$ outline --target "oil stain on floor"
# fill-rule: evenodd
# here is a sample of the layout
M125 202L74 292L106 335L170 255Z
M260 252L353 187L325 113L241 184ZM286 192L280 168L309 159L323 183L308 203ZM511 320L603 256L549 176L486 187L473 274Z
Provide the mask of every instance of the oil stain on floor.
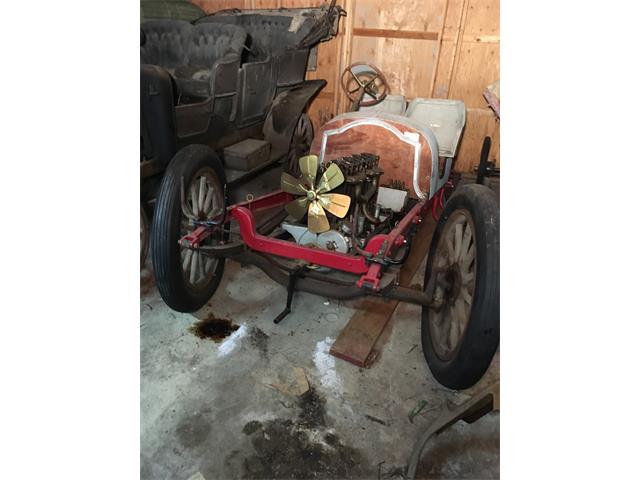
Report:
M216 342L220 342L237 330L238 330L239 326L232 323L231 320L225 319L220 319L211 314L208 317L192 325L189 329L193 334L202 339L210 339Z
M371 472L367 472L364 466L366 462L359 451L342 443L338 435L326 429L325 400L311 387L305 394L298 398L297 403L300 410L297 419L276 419L262 422L252 421L247 423L242 431L251 438L254 454L245 457L243 478L260 479L301 478L316 478L320 479L339 478L371 478Z

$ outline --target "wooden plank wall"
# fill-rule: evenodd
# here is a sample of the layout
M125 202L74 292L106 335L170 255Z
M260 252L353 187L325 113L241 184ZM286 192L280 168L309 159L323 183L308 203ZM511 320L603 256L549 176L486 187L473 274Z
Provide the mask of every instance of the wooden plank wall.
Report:
M320 44L318 55L318 69L314 72L308 72L307 78L324 78L329 83L312 104L309 112L316 128L335 115L348 110L348 101L339 86L340 75L349 63L361 61L372 63L382 70L390 84L392 94L404 94L409 100L417 97L462 99L467 107L467 121L455 166L457 171L471 171L478 162L483 138L488 134L493 140L491 158L499 163L499 124L482 95L486 86L499 78L499 53L500 39L499 16L499 0L339 0L349 15L341 20L340 33L334 40ZM324 4L325 0L191 0L209 13L226 8L269 8L315 6Z

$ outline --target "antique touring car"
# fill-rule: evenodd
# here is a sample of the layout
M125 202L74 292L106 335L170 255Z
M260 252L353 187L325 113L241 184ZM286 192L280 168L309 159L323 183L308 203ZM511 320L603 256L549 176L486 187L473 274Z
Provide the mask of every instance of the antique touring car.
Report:
M190 145L208 145L221 160L229 184L237 182L281 161L294 165L299 157L307 152L313 137L312 125L305 111L307 104L326 84L325 80L304 80L313 46L335 36L340 18L345 12L334 2L327 7L245 11L234 9L201 16L192 21L173 18L149 18L155 16L193 16L192 10L185 11L186 5L174 5L170 2L146 2L140 5L144 20L141 24L140 69L141 137L141 260L143 264L147 248L148 226L145 207L154 199L167 164L176 159L177 163L190 154L184 148Z
M274 321L279 322L290 312L292 296L295 290L341 299L370 295L410 302L422 306L422 344L425 358L435 378L446 387L461 389L473 385L485 373L499 344L499 210L496 196L487 186L475 184L458 186L449 197L451 167L465 122L465 108L461 101L415 99L403 114L365 111L340 114L324 125L314 138L310 155L300 156L297 168L282 173L280 191L229 206L223 162L208 145L186 146L169 164L158 195L152 235L152 257L158 288L164 301L173 309L187 313L199 309L213 296L220 283L226 258L258 266L275 281L287 286L286 308ZM426 217L442 207L428 252L423 289L408 288L397 283L398 273L411 250L413 239Z

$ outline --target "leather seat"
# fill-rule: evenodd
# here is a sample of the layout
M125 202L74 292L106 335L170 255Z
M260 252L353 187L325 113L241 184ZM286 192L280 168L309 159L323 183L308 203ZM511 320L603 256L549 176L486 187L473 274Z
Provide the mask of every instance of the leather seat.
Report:
M194 25L180 20L149 20L140 25L146 36L146 42L141 48L141 63L161 66L170 72L176 81L179 94L189 96L208 97L214 94L215 73L219 64L235 64L236 75L240 65L240 58L246 38L246 32L239 26L210 23Z
M141 60L141 64L147 64L160 66L171 71L177 67L185 63L186 53L186 40L193 26L188 22L180 20L166 19L144 21L141 28L145 35L145 43L140 47Z
M240 58L246 39L246 32L238 26L209 23L192 26L186 47L186 60L185 64L176 68L174 73L179 89L184 94L192 96L212 96L215 80L214 76L217 63L237 62L236 73L240 66Z

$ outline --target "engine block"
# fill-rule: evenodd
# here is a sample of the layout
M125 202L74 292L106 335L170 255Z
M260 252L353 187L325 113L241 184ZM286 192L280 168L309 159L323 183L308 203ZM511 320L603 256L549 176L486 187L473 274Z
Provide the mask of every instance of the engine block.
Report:
M341 193L350 196L352 200L348 215L350 218L357 205L360 212L364 214L370 221L374 220L373 212L370 211L375 207L375 197L377 193L379 184L379 179L384 172L379 168L379 156L367 153L361 153L350 156L336 159L327 162L326 166L332 163L337 165L340 169L345 177L345 181L342 186L336 189L336 193Z
M336 164L341 170L345 177L346 183L351 184L355 184L366 181L368 177L378 177L383 173L379 168L379 161L380 157L376 155L366 153L363 153L331 160L327 162L327 166L332 163Z

